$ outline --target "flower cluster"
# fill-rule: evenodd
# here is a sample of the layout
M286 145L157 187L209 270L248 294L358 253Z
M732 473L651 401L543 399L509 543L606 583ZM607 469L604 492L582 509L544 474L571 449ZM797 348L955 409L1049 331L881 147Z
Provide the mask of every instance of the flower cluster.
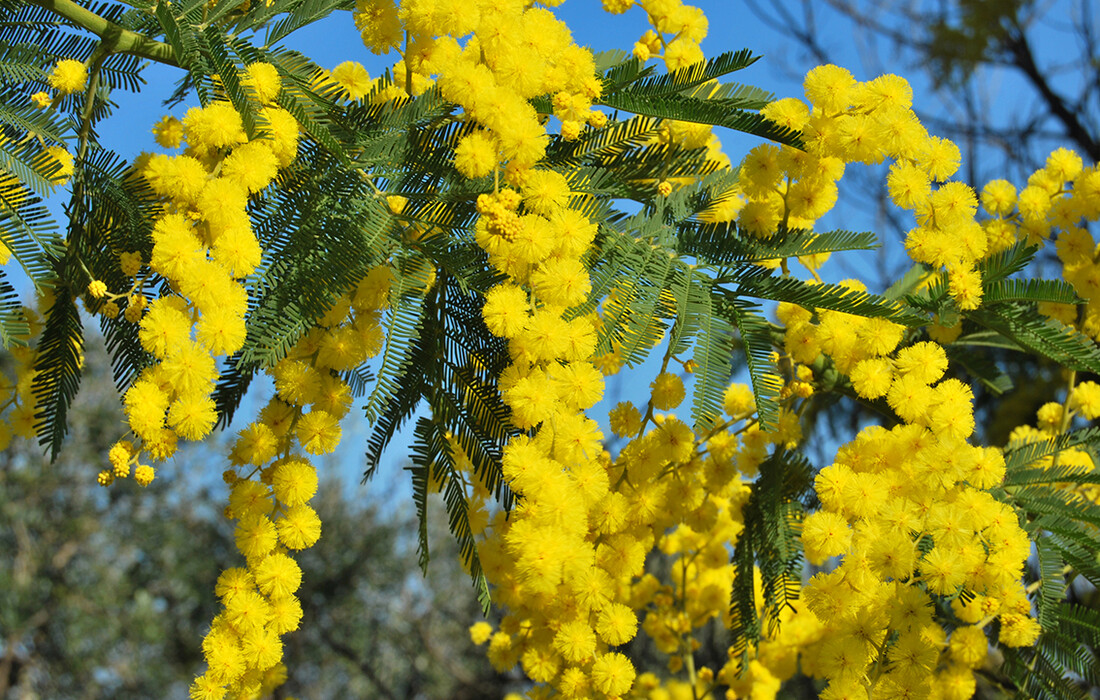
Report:
M984 229L975 219L977 195L967 184L948 180L961 164L959 150L951 141L929 135L911 109L912 90L905 80L895 75L884 75L867 82L858 82L846 69L826 64L808 72L803 87L809 105L792 97L768 105L761 113L776 123L801 132L806 151L767 145L754 148L741 164L742 188L750 198L738 219L740 225L759 236L768 236L780 226L808 228L837 202L837 183L848 163L878 164L888 158L893 160L887 182L890 197L897 206L914 212L917 225L907 236L906 247L914 260L948 272L950 291L960 309L974 309L981 303L982 283L975 264L990 253L1008 246L1014 241L996 241L991 248Z
M340 376L380 351L382 336L378 321L380 310L388 303L389 268L382 266L369 273L352 293L336 302L315 329L301 339L270 371L276 391L258 420L240 431L229 456L233 467L223 474L230 491L226 516L236 522L234 540L246 566L227 569L219 576L216 591L223 606L202 644L208 669L192 684L191 697L195 700L219 700L224 697L253 697L265 695L285 680L281 636L298 628L302 617L302 606L294 594L301 582L301 571L291 553L313 546L321 535L321 521L309 503L318 488L318 473L307 455L321 456L334 451L341 437L340 419L348 413L352 399L350 388Z
M967 441L974 428L971 388L954 378L942 379L948 363L941 345L921 341L898 351L895 356L862 360L852 372L855 390L866 398L883 397L903 422L891 429L869 427L838 452L835 462L819 472L815 486L822 508L808 516L802 528L807 559L817 564L839 555L842 562L830 572L816 575L804 590L807 606L828 626L830 641L817 660L823 675L830 680L829 697L865 697L871 692L891 693L898 688L937 689L946 698L969 698L976 684L971 670L984 662L988 625L999 619L999 643L1009 646L1032 645L1040 631L1020 578L1031 546L1012 508L994 499L987 491L1002 481L1006 465L999 449L971 446ZM950 601L960 622L949 635L933 614L936 601Z
M298 124L288 112L270 104L278 88L261 82L268 72L256 64L249 69L257 95L268 99L257 111L263 126L262 136L248 140L240 115L228 102L221 101L190 109L182 122L166 117L154 130L160 144L174 148L187 141L183 154L148 154L139 159L140 173L164 202L162 213L153 225L151 258L146 261L135 251L119 251L120 270L133 280L130 290L112 294L101 281L91 283L90 296L105 299L100 312L114 316L119 315L119 301L125 303L124 318L139 325L138 335L143 347L158 360L156 364L144 370L125 393L124 404L130 427L139 445L119 444L111 470L100 473L101 484L130 473L130 463L138 463L133 475L144 486L154 477L152 467L137 462L143 452L158 461L173 455L178 439L200 440L212 430L218 415L211 395L217 374L216 360L243 347L248 296L242 281L259 265L263 251L254 236L247 208L249 197L263 191L296 156ZM178 292L149 301L141 292L151 273L156 273Z

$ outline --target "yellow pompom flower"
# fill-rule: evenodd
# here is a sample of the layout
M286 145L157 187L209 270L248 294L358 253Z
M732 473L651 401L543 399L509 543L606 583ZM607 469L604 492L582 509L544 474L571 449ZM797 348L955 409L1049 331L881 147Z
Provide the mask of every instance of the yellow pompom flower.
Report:
M851 372L850 379L857 394L868 399L876 399L887 395L894 377L892 363L887 358L870 358L857 363Z
M981 192L981 203L986 212L994 216L1005 216L1010 215L1016 204L1016 189L1008 180L996 179L987 183Z
M1082 173L1083 165L1081 157L1070 149L1057 148L1047 158L1044 169L1048 173L1057 181L1064 182L1075 180Z
M899 351L896 362L897 369L900 374L910 376L915 380L925 384L932 384L942 377L948 365L946 354L942 347L935 343L927 342L920 342Z
M284 553L274 552L266 557L257 565L253 569L256 585L260 592L272 598L283 598L291 595L297 591L301 583L302 573L298 564L290 557Z
M86 65L82 62L71 59L62 59L56 63L48 77L48 82L50 86L57 90L60 95L64 95L81 92L85 89L88 75Z
M152 466L139 464L134 471L134 479L140 486L145 487L149 485L155 477L155 471Z
M175 391L182 395L189 394L206 394L211 391L218 374L214 360L203 347L193 342L188 342L170 351L169 355L160 366L161 375Z
M609 412L609 420L612 431L617 435L621 437L635 436L641 427L641 413L631 402L620 402Z
M283 634L298 629L304 612L299 601L295 596L275 597L270 602L270 624L277 634Z
M271 500L269 487L261 482L248 479L239 479L232 485L229 498L229 509L233 518L242 519L248 516L257 514L266 516L272 512L274 505Z
M591 626L585 620L575 620L564 624L559 628L553 639L553 647L563 657L566 662L580 664L592 657L596 650L597 642L596 636Z
M949 140L933 136L929 138L918 154L918 164L928 175L933 181L943 181L955 174L961 164L961 155L957 146Z
M278 160L268 140L255 140L237 147L221 163L221 176L242 186L250 193L254 194L266 188L276 177L279 167Z
M280 398L289 403L303 406L314 402L317 398L320 386L320 374L312 367L306 363L298 360L284 359L277 364L271 371L275 384L276 391Z
M650 385L653 407L664 411L671 410L680 405L685 397L685 390L682 380L676 375L666 372L661 372Z
M740 417L750 414L756 410L755 397L751 388L745 384L731 384L727 389L723 398L723 408L729 417Z
M217 413L214 401L204 394L189 393L181 396L171 404L167 417L168 425L174 429L180 437L188 440L197 441L209 434L217 420Z
M302 416L299 420L296 430L296 434L302 447L307 453L316 455L332 453L340 442L341 430L338 420L326 411L315 408L309 413Z
M818 565L822 564L831 557L839 555L847 551L852 539L852 533L846 520L836 513L826 510L819 510L806 517L802 527L802 539L805 549L807 560L813 564Z
M158 145L170 149L174 149L179 147L182 141L184 133L182 121L170 115L166 115L154 125L152 132Z
M204 107L194 107L188 110L183 120L183 127L190 148L201 156L244 143L247 139L241 117L229 102L216 102Z
M265 627L252 630L242 635L241 652L246 661L253 669L262 671L274 666L281 660L283 651L282 643L275 630Z
M598 657L592 666L591 673L593 685L601 692L609 696L622 696L632 687L635 676L635 671L633 665L627 657L617 652L611 652Z
M587 268L579 260L567 258L553 258L541 264L531 275L530 283L539 299L545 303L557 306L572 307L585 301L591 289L591 285Z
M321 523L315 511L307 505L289 507L283 516L275 522L278 533L278 539L289 549L298 550L310 547L319 539L321 532Z
M244 84L252 89L258 101L263 104L271 103L276 99L281 89L281 79L277 68L269 63L259 62L247 66Z
M131 277L136 276L140 271L143 262L140 252L135 251L133 252L123 252L119 254L120 268L124 275Z
M1085 381L1077 384L1070 395L1069 406L1072 410L1079 411L1087 420L1093 420L1100 416L1100 385L1092 381Z
M292 458L277 465L272 478L272 488L275 496L280 502L289 506L295 506L308 502L317 491L318 483L317 470L305 460Z
M925 170L911 163L904 161L899 161L891 166L887 181L888 191L892 201L898 206L905 209L914 209L931 195L931 182Z
M224 684L218 681L208 673L197 677L193 681L189 689L189 696L190 700L221 700L225 697L226 691Z
M141 172L156 194L176 202L190 204L197 200L208 178L208 173L200 161L188 155L170 156L163 154L154 154L145 163Z
M834 65L823 65L815 68L808 72L803 85L807 100L817 108L828 114L845 110L849 106L853 90L856 84L855 79L848 70Z
M251 572L244 568L233 567L223 571L218 577L215 587L215 593L224 602L235 596L254 589L255 581Z
M243 347L247 331L245 321L235 309L224 307L217 307L206 310L195 325L195 336L197 341L213 355L227 355L235 352Z
M476 645L480 645L486 643L492 635L493 629L489 623L484 621L480 621L470 626L469 633L471 641Z
M243 516L236 527L234 538L237 548L246 558L253 559L265 556L275 549L277 541L276 527L266 515L254 513Z
M626 643L635 637L637 630L637 617L633 610L627 605L621 603L613 602L601 609L597 618L596 630L603 641L612 646L618 646Z
M346 61L336 66L332 71L331 77L342 89L349 100L358 101L367 95L371 88L371 80L367 71L360 63L353 61Z

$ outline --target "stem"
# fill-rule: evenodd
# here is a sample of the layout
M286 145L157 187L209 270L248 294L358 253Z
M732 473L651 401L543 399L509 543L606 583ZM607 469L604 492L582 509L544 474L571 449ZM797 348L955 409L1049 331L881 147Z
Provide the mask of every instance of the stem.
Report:
M1071 370L1069 377L1066 397L1062 407L1062 414L1060 422L1058 436L1064 435L1067 431L1073 416L1073 413L1070 407L1071 396L1075 386L1076 378L1076 370ZM1053 457L1051 467L1053 469L1057 467L1061 452L1056 452Z
M101 41L96 47L90 59L89 78L85 93L85 98L81 114L81 122L78 134L78 147L75 161L80 164L86 156L93 118L95 98L98 91L103 63L110 53L105 43Z
M405 68L405 90L408 96L412 98L412 73L408 58L409 42L409 33L406 31L404 45L405 49L402 58Z
M108 53L123 53L136 55L157 62L179 67L178 61L171 46L124 28L90 11L71 0L28 0L32 3L57 14L100 37Z

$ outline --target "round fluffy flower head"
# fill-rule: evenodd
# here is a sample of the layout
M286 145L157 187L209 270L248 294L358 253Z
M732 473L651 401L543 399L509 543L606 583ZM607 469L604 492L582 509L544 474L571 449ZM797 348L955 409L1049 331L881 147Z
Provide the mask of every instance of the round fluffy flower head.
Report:
M621 437L634 436L641 428L641 414L638 408L629 402L620 402L609 412L609 419L612 431L617 435Z
M870 399L880 398L888 393L893 379L893 371L890 361L885 358L870 358L857 363L850 375L850 379L855 390L860 396Z
M480 621L470 626L469 633L471 640L475 645L481 645L488 641L492 634L492 627L488 622Z
M139 273L143 263L140 251L124 252L119 254L120 262L120 269L127 277L134 277Z
M592 666L591 675L594 686L600 691L609 696L620 696L626 693L632 687L635 676L635 671L633 665L627 657L617 652L611 652L598 657Z
M296 433L300 443L305 451L311 454L325 454L333 452L340 441L341 429L336 417L323 410L315 408L309 413L302 416L299 420Z
M181 396L171 404L167 418L168 424L176 431L179 436L192 441L202 439L212 430L217 420L217 414L215 402L203 393L188 393Z
M822 564L829 558L844 553L848 548L851 542L852 534L847 522L842 516L827 510L818 510L808 516L803 524L802 534L807 560L816 565Z
M371 86L371 80L367 71L360 63L352 61L345 61L334 68L331 74L332 79L341 87L351 101L356 101L361 99L369 93Z
M1045 165L1045 170L1057 180L1064 182L1074 180L1081 173L1083 166L1081 157L1073 151L1065 148L1058 148L1049 155Z
M215 102L204 108L196 107L189 109L183 120L183 125L189 146L200 155L205 155L218 150L244 143L247 139L240 115L229 102Z
M852 91L856 84L854 77L847 69L833 65L823 65L812 69L807 75L804 81L804 89L807 99L817 108L827 113L833 113L847 109L850 103Z
M488 176L497 165L497 144L493 137L486 132L478 132L469 133L461 139L455 149L454 164L459 173L468 178L474 179Z
M667 411L679 406L685 396L685 391L682 380L676 375L666 372L661 372L651 384L653 406L657 409Z
M281 89L281 79L277 69L273 65L263 62L257 62L248 66L245 80L245 84L252 88L259 102L266 104L274 101Z
M366 47L376 54L385 55L392 49L399 47L404 37L404 30L398 14L398 10L393 0L357 0L353 19L361 34L361 39Z
M318 479L316 470L308 461L292 458L277 465L272 480L272 487L276 498L285 505L293 506L306 503L317 491Z
M99 280L93 280L88 286L88 292L93 298L98 299L103 298L107 292L107 287L105 283Z
M510 284L501 284L491 289L486 295L486 301L482 311L483 318L489 331L498 337L509 338L514 338L522 331L528 319L527 311L529 304L527 292L520 287Z
M152 132L158 145L170 149L174 149L179 147L182 141L183 135L183 125L180 120L170 115L166 115L154 125Z
M795 98L783 98L767 104L760 112L762 116L773 122L797 131L802 130L808 122L810 114L808 108L802 101Z
M723 407L726 413L733 418L750 414L756 410L755 397L751 388L745 384L731 384L727 389L723 398Z
M981 193L981 203L986 212L994 216L1006 216L1010 214L1015 206L1017 196L1016 189L1008 180L996 179L986 184Z
M283 553L275 552L263 559L254 569L255 582L259 590L264 594L274 598L281 598L289 596L298 590L302 579L302 573L298 564L290 557Z
M1093 420L1100 416L1100 385L1092 381L1086 381L1078 384L1074 387L1069 403L1070 408L1080 412L1087 420Z
M310 547L319 539L321 532L321 522L314 510L307 505L289 507L283 517L275 522L279 540L289 549L298 550Z
M921 150L918 157L918 164L934 181L943 181L955 174L961 164L961 155L957 146L949 140L933 136L929 138L925 145Z
M266 140L257 140L242 145L235 149L222 163L222 176L238 183L250 193L256 193L268 186L276 177L279 165L278 159Z
M930 342L920 342L899 351L896 363L898 371L902 374L912 376L915 380L925 384L932 384L940 378L946 370L948 362L945 351L940 345Z
M150 485L155 476L155 472L152 466L139 464L134 471L134 479L139 485L144 487Z
M83 62L71 59L62 59L54 66L48 78L49 85L57 90L61 95L65 95L84 91L87 81L87 68Z

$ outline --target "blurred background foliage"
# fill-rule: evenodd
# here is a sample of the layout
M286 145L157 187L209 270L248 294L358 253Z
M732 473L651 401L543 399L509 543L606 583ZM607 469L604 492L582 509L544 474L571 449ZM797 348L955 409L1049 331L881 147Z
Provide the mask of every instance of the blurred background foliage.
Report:
M58 459L51 465L34 442L18 440L0 454L0 608L0 698L40 699L91 698L182 698L202 661L199 643L218 608L213 586L220 569L237 564L230 523L220 516L224 444L189 444L146 490L127 483L108 490L96 485L95 477L123 419L103 349L88 347L86 382L73 409L70 438ZM475 596L463 585L455 596L453 582L466 580L439 507L430 523L437 553L425 578L416 564L416 516L406 499L387 498L383 476L367 492L333 479L323 484L315 503L325 527L319 544L303 554L303 628L288 637L285 662L296 670L277 697L324 698L501 698L511 680L493 672L467 634L467 626L481 615Z

